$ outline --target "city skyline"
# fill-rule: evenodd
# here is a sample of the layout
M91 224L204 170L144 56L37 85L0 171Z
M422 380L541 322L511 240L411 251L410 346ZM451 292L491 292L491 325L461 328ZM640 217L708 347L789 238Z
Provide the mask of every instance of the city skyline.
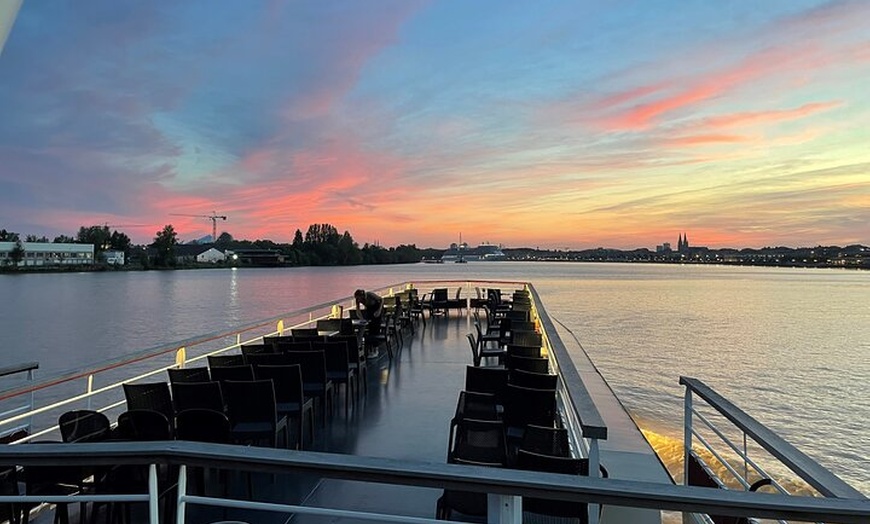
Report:
M80 225L116 224L137 243L148 243L163 225L172 223L183 239L211 234L211 220L171 215L227 215L218 226L236 237L290 242L295 229L328 222L363 243L447 247L461 233L468 242L549 248L606 246L625 250L672 241L676 233L689 232L692 243L713 248L868 244L870 216L870 95L863 87L870 82L870 2L779 1L729 4L623 2L609 5L581 2L506 5L500 2L247 3L96 2L25 2L0 58L0 228L35 235L74 234Z

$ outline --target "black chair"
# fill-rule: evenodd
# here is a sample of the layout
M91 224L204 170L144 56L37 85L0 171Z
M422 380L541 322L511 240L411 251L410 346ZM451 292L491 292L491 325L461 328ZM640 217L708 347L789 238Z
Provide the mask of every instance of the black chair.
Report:
M523 387L508 383L505 388L503 418L505 422L507 435L510 440L518 442L522 439L526 426L530 424L548 427L555 426L556 409L555 390L545 390Z
M455 463L457 459L476 463L502 467L507 465L507 448L504 424L499 420L482 420L467 418L463 418L457 421L453 439L450 445L447 458L448 463Z
M82 483L84 476L82 468L74 466L39 465L41 466L28 466L23 469L24 493L28 496L70 496L83 492ZM71 501L66 503L59 503L55 505L54 524L69 524L69 505L75 501ZM30 512L38 503L25 503L13 507L14 513L20 510L23 517L22 521L26 524L29 522ZM58 441L36 441L24 445L58 444ZM86 511L85 506L82 502L82 512ZM15 489L17 495L17 485Z
M276 348L279 352L284 353L299 351L311 351L313 341L307 340L302 341L288 341L276 342L275 345ZM320 340L319 338L316 340Z
M211 370L217 367L235 366L244 365L245 363L244 356L240 354L234 354L232 355L208 355L207 360L209 369Z
M275 353L259 353L246 355L245 360L246 364L255 366L262 365L278 365L287 364L288 360L283 353L277 352Z
M519 369L514 369L509 371L509 383L525 387L538 389L555 390L558 382L558 375L546 373L539 373L526 371Z
M292 335L276 335L272 336L263 336L263 343L267 345L272 345L276 351L280 351L278 347L279 344L288 343L292 343L293 339Z
M245 363L247 363L247 357L251 355L276 353L277 352L273 344L261 343L263 344L247 344L241 346L241 352L245 359Z
M289 435L286 416L278 416L274 386L272 380L237 381L229 380L222 384L227 405L227 412L231 425L231 435L234 442L255 445L263 443L270 447L277 447L279 433L284 430L285 440L285 447L289 447Z
M502 334L501 330L491 333L485 333L483 332L479 322L475 322L475 329L477 333L477 339L478 347L482 349L489 347L489 343L495 343L497 347L501 347Z
M523 522L536 522L535 516L565 519L569 519L573 522L584 523L588 522L588 511L586 503L523 497ZM588 475L588 460L579 458L550 456L521 449L518 451L517 468L523 470L538 471L571 475ZM601 468L602 475L605 479L608 475L606 469Z
M206 381L208 382L172 383L171 388L176 413L183 411L194 409L206 409L216 411L223 412L225 407L221 386L218 381Z
M174 439L174 421L167 418L162 412L146 409L129 409L119 415L115 435L119 440L140 441L165 441ZM98 486L97 491L101 494L111 494L145 492L148 488L148 466L118 466L112 468ZM164 507L164 519L168 521L174 509L171 494L177 474L175 468L160 467L158 471L158 488ZM120 505L124 522L131 522L130 513L130 503L122 502L118 503L110 503L107 518L110 523L113 519L112 515L116 506Z
M501 421L502 408L498 403L494 394L467 391L463 390L460 393L453 419L451 421L451 425L456 425L461 420L467 418L479 420L496 421Z
M323 336L320 335L317 328L297 328L291 329L291 333L294 341L316 341L323 340Z
M16 466L2 466L0 469L0 496L17 496L21 494L19 487L18 472ZM9 522L12 524L20 524L22 515L21 505L17 503L0 503L0 522Z
M327 404L331 402L333 394L333 384L327 377L325 355L323 351L299 351L286 354L292 364L300 365L303 379L303 388L306 397L315 398L321 403L322 421L322 425L325 426L327 414Z
M173 439L173 429L170 421L163 412L147 409L129 409L119 415L117 423L117 435L121 440L140 441L160 441Z
M518 329L518 326L512 320L511 322L510 343L515 345L528 346L536 346L540 348L544 342L541 334L535 331L525 331Z
M109 438L111 431L111 424L108 418L102 413L90 410L74 410L63 413L59 418L58 422L63 442L69 443L74 442L97 442L105 440Z
M188 368L173 368L167 369L170 384L185 382L206 382L211 380L208 367L190 367Z
M471 392L486 393L494 395L498 404L502 403L505 388L508 382L508 370L504 368L494 367L481 367L467 366L465 378L465 390Z
M223 384L227 381L231 380L236 381L249 381L254 380L254 376L253 367L250 365L238 365L234 366L223 366L212 368L211 371L212 380Z
M526 426L525 431L519 449L540 454L561 457L566 457L570 456L570 446L567 428L561 428L539 426L530 424Z
M538 373L549 373L549 362L547 358L523 357L508 354L505 359L505 366L511 370L520 370Z
M462 421L466 419L501 422L501 406L497 404L495 396L491 394L466 391L462 390L460 393L455 412L453 417L450 422L450 426L448 440L448 462L451 457L455 442L456 430Z
M435 288L430 295L430 315L442 315L446 316L448 313L448 301L449 297L447 288Z
M179 411L176 417L176 436L178 440L215 443L232 443L229 419L223 411L204 408L191 408Z
M331 318L329 319L321 319L316 322L316 330L319 332L336 332L340 334L342 333L342 329L343 327L341 318Z
M534 321L512 320L511 323L512 328L514 331L525 332L535 332L537 327Z
M480 340L474 338L474 333L469 333L464 337L468 339L468 343L471 347L471 358L475 366L479 366L483 363L483 359L495 358L499 364L502 362L506 354L504 349L499 348L491 348L480 344ZM480 326L477 326L477 332L480 336Z
M129 384L123 385L126 400L127 410L130 411L146 410L158 412L164 416L170 425L174 422L175 413L170 392L169 385L165 382L157 382L155 383ZM172 434L170 430L170 441Z
M367 361L364 347L361 336L354 334L348 335L339 335L334 337L330 337L329 342L345 342L348 348L349 366L355 371L357 382L357 391L359 394L359 383L361 381L367 395ZM350 319L341 319L345 321Z
M58 420L59 429L64 443L91 442L100 442L111 439L111 424L107 416L100 412L89 410L74 410L62 413ZM83 493L88 492L94 493L98 483L104 479L110 468L103 466L83 466L78 469L78 491ZM80 521L84 521L86 516L86 504L82 503ZM63 509L59 514L63 516Z
M507 354L518 356L526 357L541 358L541 346L528 346L513 344L506 345Z
M301 368L299 365L258 365L254 368L257 380L272 380L274 385L277 414L298 419L297 434L297 449L303 449L303 435L304 421L307 413L309 425L309 439L313 441L314 435L314 420L313 399L304 397L304 393Z
M349 349L346 342L319 342L313 344L313 349L324 352L327 375L327 379L335 384L344 384L345 390L345 415L347 415L349 410L349 398L355 385L356 375L356 371L350 367ZM358 395L358 385L356 385L357 392L353 392Z
M226 444L232 443L230 422L227 416L221 411L194 408L178 412L176 419L176 435L178 440ZM195 494L206 495L206 468L191 468L193 475L194 485L190 491ZM218 485L222 486L221 492L225 497L228 493L228 484L223 477L222 472L218 472Z
M385 345L390 361L392 361L393 357L392 341L398 342L395 339L395 316L391 313L387 312L381 321L379 329L375 332L372 331L372 324L369 325L365 335L364 343L368 351L373 352L377 350L381 345Z
M447 303L447 309L450 310L456 309L455 310L461 311L466 308L466 299L461 298L461 294L462 288L460 287L456 289L455 298L452 299L448 298Z

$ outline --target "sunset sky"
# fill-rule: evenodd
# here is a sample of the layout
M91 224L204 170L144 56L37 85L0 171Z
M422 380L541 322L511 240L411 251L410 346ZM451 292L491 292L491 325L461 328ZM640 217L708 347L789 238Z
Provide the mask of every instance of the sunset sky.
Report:
M357 242L444 248L461 234L467 242L574 249L655 247L685 231L693 245L741 247L870 244L870 1L539 1L301 1L25 0L0 59L0 229L39 235L75 234L79 226L106 223L127 233L136 243L149 243L158 229L171 222L184 242L211 233L211 221L171 214L228 215L218 228L240 238L291 242L294 231L322 221L351 232Z

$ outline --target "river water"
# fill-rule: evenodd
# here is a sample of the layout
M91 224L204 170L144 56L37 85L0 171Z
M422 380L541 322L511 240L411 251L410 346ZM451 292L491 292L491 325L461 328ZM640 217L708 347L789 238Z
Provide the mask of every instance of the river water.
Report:
M658 441L680 442L683 389L677 384L680 374L699 378L863 492L870 493L870 325L870 272L742 267L511 262L372 266L346 268L228 269L186 271L0 275L0 321L2 365L38 360L42 378L203 333L213 332L350 295L355 287L375 288L413 279L498 279L531 281L537 288L551 316L570 328L643 430Z

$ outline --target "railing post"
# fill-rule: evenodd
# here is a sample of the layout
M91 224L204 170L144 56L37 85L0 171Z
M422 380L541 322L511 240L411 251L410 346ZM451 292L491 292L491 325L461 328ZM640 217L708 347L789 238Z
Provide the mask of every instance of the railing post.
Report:
M522 499L520 496L510 495L487 494L487 520L488 524L522 524Z
M748 471L748 447L747 436L746 432L743 432L743 451L744 473L743 478L749 483Z
M28 407L29 411L32 413L35 403L35 392L31 389L30 396L30 403ZM27 428L27 433L32 435L33 431L33 417L32 415L28 417ZM32 383L35 380L34 369L29 369L27 372L27 381Z
M684 473L684 485L689 485L689 464L692 442L692 392L690 387L686 385L684 401L684 465L683 469Z
M588 476L597 478L600 473L600 460L599 443L597 438L589 439L588 462ZM588 521L589 524L598 524L599 516L599 504L587 503Z
M187 466L182 464L179 468L179 475L177 488L178 492L176 515L176 524L185 524L185 513L186 503L185 501L187 485L187 472L186 470Z
M93 391L94 376L92 373L87 376L87 385L86 389L87 397L87 409L90 410L92 409L92 397L91 395Z
M149 493L149 524L159 524L159 495L157 473L157 464L150 464L149 467L148 489Z

